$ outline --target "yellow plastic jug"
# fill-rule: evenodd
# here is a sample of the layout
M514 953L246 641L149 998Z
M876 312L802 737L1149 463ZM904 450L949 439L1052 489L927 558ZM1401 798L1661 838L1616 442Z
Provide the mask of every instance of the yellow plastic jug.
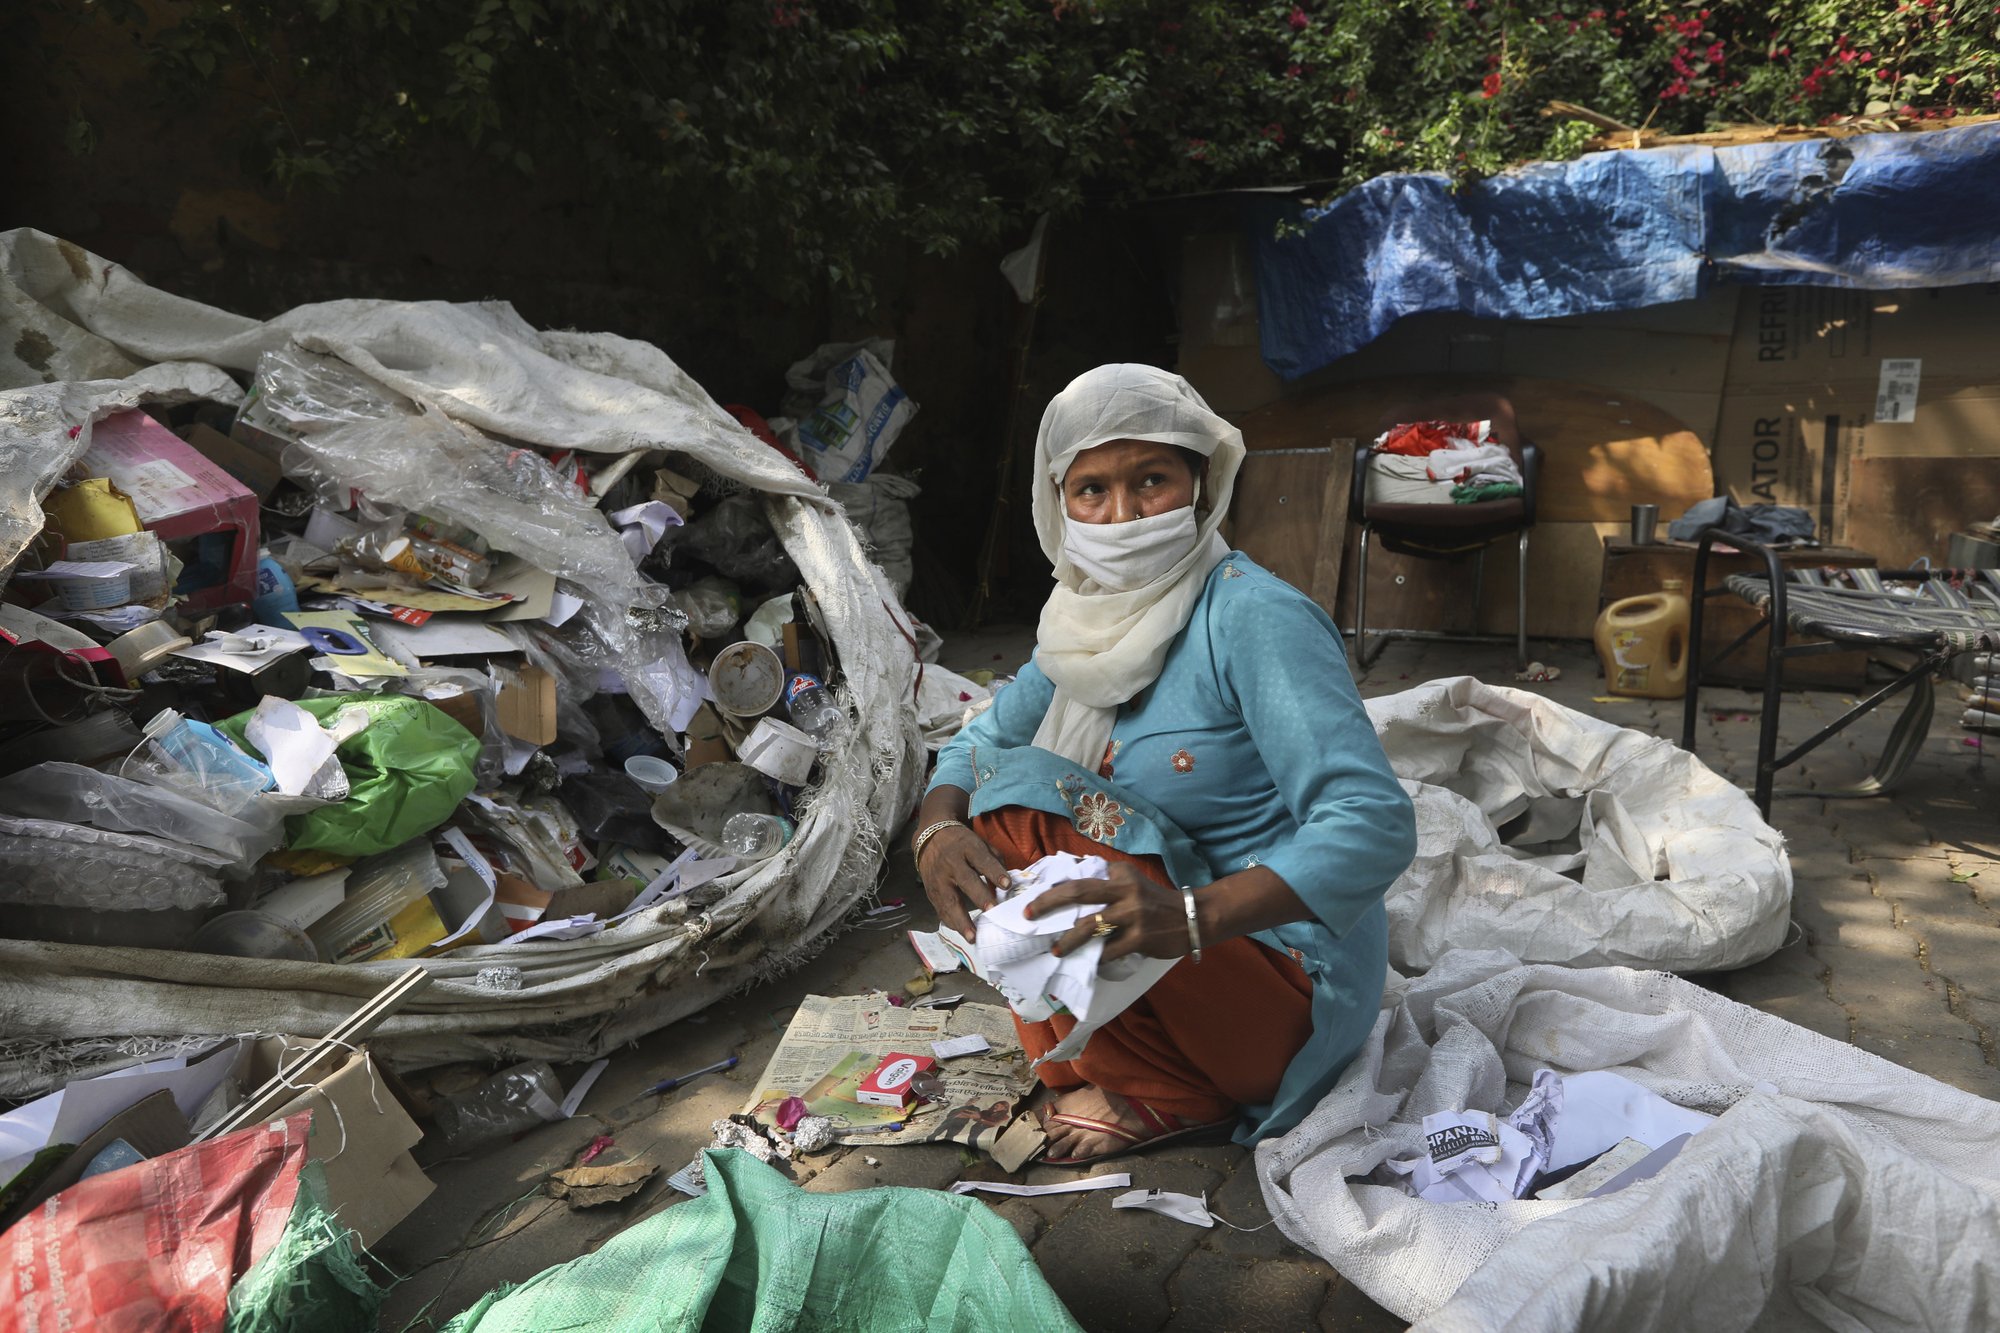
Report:
M1610 693L1623 696L1666 699L1681 697L1685 693L1688 665L1690 604L1680 580L1663 580L1661 592L1625 598L1606 606L1596 622L1594 637Z

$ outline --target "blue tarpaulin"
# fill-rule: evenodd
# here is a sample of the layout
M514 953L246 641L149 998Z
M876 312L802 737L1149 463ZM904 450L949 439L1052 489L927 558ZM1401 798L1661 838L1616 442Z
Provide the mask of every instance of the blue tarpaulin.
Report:
M1256 256L1263 358L1285 379L1302 376L1366 345L1406 314L1450 309L1490 318L1537 319L1633 308L1694 298L1719 281L1866 288L1940 287L2000 281L2000 122L1948 130L1723 147L1686 146L1594 153L1572 162L1533 164L1456 189L1444 174L1380 176L1314 210L1285 200L1259 199L1249 204Z

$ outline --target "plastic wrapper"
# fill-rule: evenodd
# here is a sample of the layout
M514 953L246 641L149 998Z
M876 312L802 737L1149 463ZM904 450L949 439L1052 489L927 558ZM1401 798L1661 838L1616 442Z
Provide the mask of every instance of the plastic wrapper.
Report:
M474 825L507 847L518 868L537 888L549 893L583 884L579 870L595 860L580 854L580 842L574 818L556 802L543 797L524 802L504 793L477 796L467 803L464 812Z
M335 357L308 352L290 344L259 357L250 388L238 413L237 424L281 442L296 442L305 435L353 422L412 415L413 410L408 401Z
M789 588L800 583L800 575L774 531L758 498L746 494L727 497L680 529L678 539L669 534L674 555L690 554L732 579L755 588Z
M225 894L215 875L216 855L151 837L103 830L53 820L0 816L0 906L60 908L84 913L211 910L225 905Z
M564 1090L548 1062L526 1062L501 1071L468 1093L441 1098L432 1117L446 1150L457 1151L507 1138L543 1123L562 1118L561 1105Z
M407 676L391 681L394 692L436 702L469 695L477 706L480 748L475 766L476 789L490 789L499 785L507 776L505 769L510 742L498 723L497 697L501 685L490 666L485 670L433 666L411 669Z
M290 819L288 842L293 849L321 849L352 855L384 851L442 824L475 786L474 768L481 741L430 703L405 696L345 694L298 701L299 705L332 731L344 730L336 715L353 708L367 714L367 725L341 741L335 752L350 782L349 798ZM251 714L243 712L216 725L226 734L240 741Z
M0 780L0 812L22 817L91 825L99 829L155 836L169 842L201 848L226 858L229 869L242 871L280 843L282 820L253 803L241 812L248 818L235 817L172 789L68 763L54 762L36 766Z
M507 446L437 412L427 411L413 417L346 423L299 439L284 450L285 471L312 483L316 491L358 489L375 505L392 505L456 525L482 536L494 550L515 553L539 568L575 582L615 605L638 596L639 578L619 536L596 506L534 449Z
M730 632L742 617L742 600L740 591L728 581L717 577L707 577L674 591L673 598L676 605L688 616L690 630L705 639L720 640Z

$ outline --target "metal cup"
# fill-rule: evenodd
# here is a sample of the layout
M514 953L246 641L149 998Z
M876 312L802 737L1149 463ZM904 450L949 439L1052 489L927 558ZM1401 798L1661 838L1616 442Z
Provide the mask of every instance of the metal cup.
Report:
M1635 545L1646 545L1655 543L1658 514L1658 506L1654 504L1633 504L1631 508L1631 543Z

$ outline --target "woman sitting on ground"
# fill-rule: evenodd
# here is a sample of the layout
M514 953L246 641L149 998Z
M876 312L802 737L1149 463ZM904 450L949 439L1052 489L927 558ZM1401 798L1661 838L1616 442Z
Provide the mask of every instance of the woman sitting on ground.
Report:
M1218 533L1244 452L1241 436L1177 376L1143 365L1106 365L1079 377L1049 404L1037 439L1032 510L1057 583L1041 615L1035 658L942 753L921 813L915 853L928 895L945 923L974 937L968 910L991 905L1007 874L1058 850L1107 859L1108 878L1054 887L1033 906L1104 905L1056 944L1063 954L1101 936L1104 961L1130 954L1182 960L1130 1007L1097 1031L1075 1060L1042 1064L1038 1075L1058 1095L1043 1117L1051 1163L1087 1162L1172 1138L1226 1133L1247 1144L1289 1129L1326 1094L1373 1027L1388 964L1382 895L1412 859L1415 842L1412 806L1390 768L1354 686L1339 630L1315 603L1226 545ZM1045 1023L1016 1023L1031 1058L1050 1051L1076 1022L1061 1013Z

